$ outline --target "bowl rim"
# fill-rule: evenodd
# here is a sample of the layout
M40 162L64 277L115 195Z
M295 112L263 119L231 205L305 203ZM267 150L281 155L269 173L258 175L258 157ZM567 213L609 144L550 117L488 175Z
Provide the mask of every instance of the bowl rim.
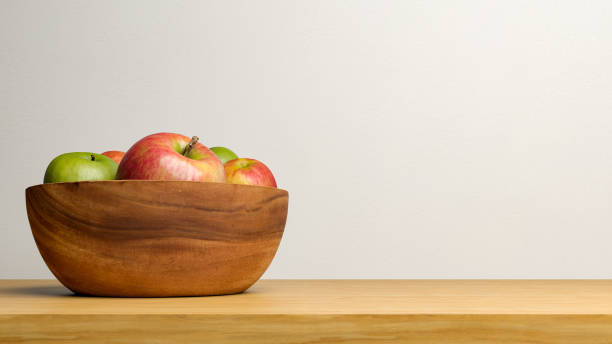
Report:
M142 179L121 179L117 180L92 180L69 182L62 182L44 183L33 185L26 187L26 190L37 187L43 187L47 185L64 184L77 184L104 183L108 183L110 184L118 182L139 183L148 183L152 182L157 183L163 182L164 183L186 183L209 184L219 184L232 185L241 188L262 188L266 189L277 190L288 194L287 190L275 187L258 185L234 184L235 183L218 182L196 181L182 180L178 180Z

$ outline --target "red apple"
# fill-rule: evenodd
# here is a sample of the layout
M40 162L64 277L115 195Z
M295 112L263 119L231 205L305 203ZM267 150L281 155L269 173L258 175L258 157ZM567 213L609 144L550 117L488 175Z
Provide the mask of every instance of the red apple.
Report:
M107 151L102 153L102 155L104 155L110 158L116 162L119 165L122 159L125 154L125 152L119 151Z
M275 179L272 173L268 167L258 160L245 158L238 158L226 162L224 166L227 183L277 187Z
M198 138L194 136L192 139L179 134L169 133L157 133L145 137L137 142L127 151L120 164L117 171L117 179L178 180L183 180L213 182L225 182L224 168L217 156L205 146L197 142Z

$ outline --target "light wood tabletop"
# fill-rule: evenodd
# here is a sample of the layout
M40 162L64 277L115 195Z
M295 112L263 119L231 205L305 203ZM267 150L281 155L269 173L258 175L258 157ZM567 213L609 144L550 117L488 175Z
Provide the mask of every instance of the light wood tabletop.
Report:
M0 280L0 343L242 343L433 343L442 342L465 343L612 343L612 280L261 280L245 293L226 296L167 298L111 298L76 296L53 280Z

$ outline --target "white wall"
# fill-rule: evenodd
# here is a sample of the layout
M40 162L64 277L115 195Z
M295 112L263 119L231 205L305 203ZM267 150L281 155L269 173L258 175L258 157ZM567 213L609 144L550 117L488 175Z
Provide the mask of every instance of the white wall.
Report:
M0 278L34 278L51 277L33 243L25 213L24 188L41 182L49 160L62 152L126 149L138 139L153 132L166 131L199 136L205 145L227 145L242 155L261 159L273 169L280 185L291 193L289 218L282 244L267 278L612 278L612 2L606 1L252 1L36 1L0 0L0 149L2 156L0 204Z

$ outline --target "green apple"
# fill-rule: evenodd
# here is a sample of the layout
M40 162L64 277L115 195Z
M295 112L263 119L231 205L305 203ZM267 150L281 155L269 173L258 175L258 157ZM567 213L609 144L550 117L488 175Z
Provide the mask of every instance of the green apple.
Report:
M216 156L221 160L222 164L224 164L229 161L235 159L239 158L238 157L233 151L225 147L211 147L210 150L214 152Z
M114 160L106 156L100 154L85 152L73 152L59 155L51 161L46 170L44 177L44 183L85 181L96 180L111 180L115 179L118 165Z

